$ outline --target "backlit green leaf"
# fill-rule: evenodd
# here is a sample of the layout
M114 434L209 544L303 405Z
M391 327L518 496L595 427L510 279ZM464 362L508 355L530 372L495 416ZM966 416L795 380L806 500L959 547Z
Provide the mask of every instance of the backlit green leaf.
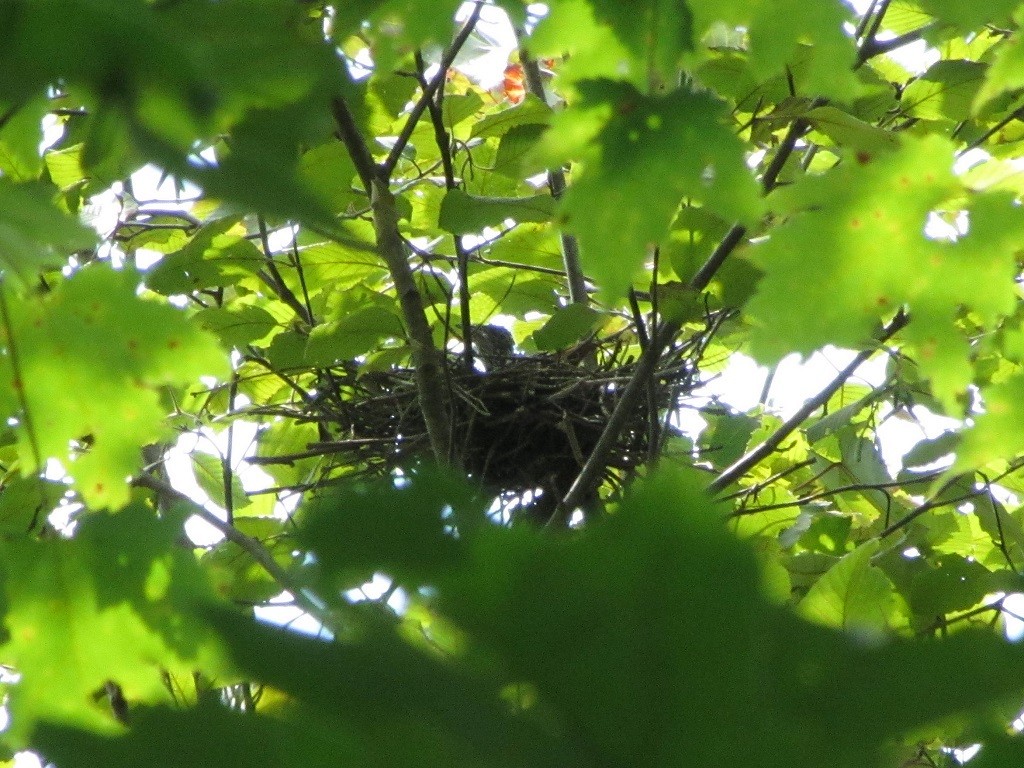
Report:
M18 352L18 368L13 371L8 357L3 374L2 401L9 415L18 415L22 396L29 412L19 440L25 466L35 468L36 459L57 458L65 463L83 497L97 508L123 506L128 500L127 478L141 468L140 447L164 437L166 411L160 400L161 387L192 384L201 376L226 375L228 361L213 337L189 324L181 310L136 296L137 274L99 265L79 272L46 298L20 301L11 305L12 325L6 331L8 350L13 342ZM56 364L61 375L52 375Z
M481 232L485 227L502 225L507 219L523 222L543 223L550 220L555 208L555 202L550 195L543 194L525 198L510 199L506 198L486 198L469 195L456 188L448 191L441 205L438 223L442 228L454 234L465 234Z
M742 159L737 138L717 120L721 109L710 96L678 89L665 96L646 97L628 85L605 80L579 84L583 97L579 109L591 115L602 114L604 122L592 145L586 149L585 168L565 194L559 217L567 230L577 235L588 274L592 274L607 296L622 295L634 273L647 256L648 249L664 239L683 196L700 200L709 210L729 220L751 221L760 209L755 183ZM552 159L564 150L571 151L577 140L571 120L576 111L575 107L556 117L543 141L541 153ZM666 155L674 158L672 163L663 162Z

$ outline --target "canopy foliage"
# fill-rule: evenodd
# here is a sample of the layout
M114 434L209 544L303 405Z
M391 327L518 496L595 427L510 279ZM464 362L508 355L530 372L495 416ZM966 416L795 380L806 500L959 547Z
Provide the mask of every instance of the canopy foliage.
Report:
M1020 288L1024 234L1024 3L950 0L694 0L406 1L230 0L6 0L0 6L0 654L9 724L0 737L7 755L29 748L59 766L386 766L946 765L980 742L979 766L1020 765L1024 748L1012 725L1024 705L1024 649L1004 639L1014 594L1024 592L1024 308ZM759 404L742 411L715 395L715 376L745 356L772 370L790 354L811 355L831 345L852 351L827 387L790 408L767 381ZM883 443L898 420L927 435L898 457ZM312 632L283 628L283 602Z

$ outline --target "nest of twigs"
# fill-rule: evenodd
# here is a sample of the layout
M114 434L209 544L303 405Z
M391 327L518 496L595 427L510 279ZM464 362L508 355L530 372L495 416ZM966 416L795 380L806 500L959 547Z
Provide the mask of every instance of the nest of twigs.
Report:
M501 500L506 511L546 520L574 481L596 445L638 364L621 337L586 343L567 353L524 355L512 354L483 366L478 358L470 369L461 355L448 356L446 375L455 460L474 481ZM318 423L325 439L309 449L335 458L337 463L369 474L386 474L430 455L430 447L412 368L367 372L350 365L324 372L322 396L306 404L302 419ZM696 385L697 362L702 344L697 337L666 350L603 466L604 479L617 486L656 454L666 438L674 432L670 417Z

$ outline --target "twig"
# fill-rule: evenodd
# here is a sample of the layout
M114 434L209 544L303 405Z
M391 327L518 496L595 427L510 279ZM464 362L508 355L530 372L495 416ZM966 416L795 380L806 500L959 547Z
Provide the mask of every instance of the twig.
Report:
M269 240L269 235L265 220L261 215L257 219L260 239L267 267L266 272L260 270L258 274L265 284L273 290L281 300L291 308L305 323L312 326L313 319L307 307L302 304L285 282L275 263Z
M339 130L339 137L345 145L348 152L363 185L366 195L370 197L373 179L377 176L377 169L371 153L358 127L354 117L343 98L337 95L332 101L332 111L335 122Z
M861 352L823 389L806 403L758 446L747 453L722 472L707 488L710 493L717 494L744 475L748 471L769 455L794 431L819 408L825 405L834 393L838 391L854 372L875 353L876 349L872 347ZM878 343L884 343L909 322L909 315L902 311L879 334Z
M865 15L862 25L859 25L856 33L856 37L865 41L874 39L891 4L891 0L873 0L871 9Z
M858 23L854 32L854 38L859 40L867 36L871 36L867 32L868 24L874 22L874 16L879 0L871 0L870 6L865 11ZM887 6L890 0L883 0Z
M420 118L431 102L435 93L444 81L453 62L474 29L482 11L483 3L478 2L467 20L441 58L438 72L422 91L421 95L410 111L409 116L387 157L379 168L383 178L389 179L413 133Z
M993 479L985 482L984 486L960 497L952 499L946 499L939 501L937 497L946 489L963 478L963 474L951 477L936 490L932 497L899 520L885 527L878 535L878 539L883 539L902 528L928 511L932 509L975 498L983 493L990 492L991 485L1024 467L1024 458L1009 463L1008 468ZM996 517L997 525L1001 525L996 511Z
M875 56L892 51L919 40L926 34L938 28L939 22L930 22L917 29L908 32L888 40L879 41L873 36L867 38L859 48L857 58L854 64L854 69L858 68Z
M465 246L463 235L455 234L453 238L456 255L456 264L459 286L459 304L464 366L467 371L472 371L474 366L473 355L469 281L469 254ZM451 190L457 188L452 157L450 136L444 124L442 104L444 95L443 83L437 90L436 99L431 99L428 104L429 113L435 136L435 141L441 157L446 189ZM415 57L418 78L421 87L425 92L428 86L425 76L425 66L421 54L417 50ZM450 327L447 321L444 326Z
M981 135L956 153L956 156L959 157L971 150L978 148L994 135L1005 127L1015 119L1024 119L1024 104L998 121Z
M335 633L339 628L338 618L323 604L314 598L279 565L265 546L258 540L240 531L197 503L168 483L149 474L143 473L132 479L132 485L153 491L160 497L186 503L192 513L212 526L228 540L235 544L252 557L277 583L283 590L291 594L297 605L328 629Z

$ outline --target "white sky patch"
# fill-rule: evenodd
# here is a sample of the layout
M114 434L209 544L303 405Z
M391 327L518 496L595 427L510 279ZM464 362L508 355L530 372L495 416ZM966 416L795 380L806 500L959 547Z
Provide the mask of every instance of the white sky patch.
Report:
M331 639L331 633L310 615L291 603L289 595L284 594L277 600L288 600L288 604L272 604L265 606L258 606L254 608L255 615L258 619L305 634L326 639Z
M1020 641L1024 636L1024 594L1015 593L1007 595L1003 600L1004 611L1004 624L1006 637L1012 641Z
M455 63L456 68L478 83L483 89L493 89L501 84L504 71L517 44L515 33L507 14L499 7L486 5L482 7L480 17L474 30L467 40ZM471 14L474 3L464 3L455 17L460 24Z

